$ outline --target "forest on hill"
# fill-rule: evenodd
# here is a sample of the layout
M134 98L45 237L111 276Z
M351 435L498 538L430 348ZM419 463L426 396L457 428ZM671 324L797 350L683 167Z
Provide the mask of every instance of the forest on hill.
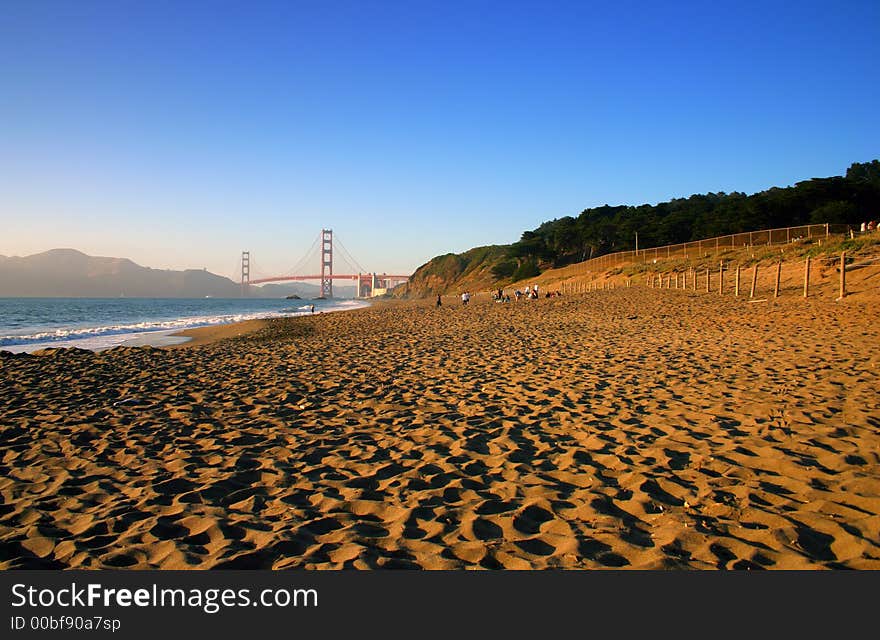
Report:
M880 218L880 160L867 163L853 163L844 176L810 179L785 188L776 187L751 195L739 192L698 194L653 205L627 206L608 206L586 209L577 218L569 216L546 222L534 230L524 232L520 240L508 247L506 259L494 267L493 273L500 278L510 277L524 264L532 263L539 268L557 267L609 253L634 249L637 235L640 248L661 246L749 231L817 223L848 224L858 225L863 221Z
M880 159L865 163L853 163L843 176L809 179L788 187L775 187L750 195L741 192L697 194L656 204L605 206L585 209L576 217L568 216L545 222L535 229L523 232L520 240L512 244L476 248L464 253L438 256L416 270L403 294L416 297L445 293L463 285L490 287L535 276L545 270L620 251L645 248L674 244L736 233L817 223L850 224L857 228L863 221L880 220ZM474 273L480 275L471 285Z

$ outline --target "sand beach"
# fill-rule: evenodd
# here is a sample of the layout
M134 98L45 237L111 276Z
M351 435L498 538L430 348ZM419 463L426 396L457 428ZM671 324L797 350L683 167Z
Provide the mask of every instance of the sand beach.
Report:
M364 309L194 332L200 339L175 348L116 348L102 353L57 349L33 355L3 353L0 359L0 568L321 569L879 569L880 565L880 365L876 298L783 298L755 304L734 297L635 287L505 304L478 295L466 308L449 295L440 309L428 302L392 302Z

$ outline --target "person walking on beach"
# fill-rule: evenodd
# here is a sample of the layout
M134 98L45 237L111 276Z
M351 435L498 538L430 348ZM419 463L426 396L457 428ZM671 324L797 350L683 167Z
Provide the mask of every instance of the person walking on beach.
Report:
M441 296L439 293L437 296L436 303L436 307L438 308L442 306Z
M310 311L313 315L315 311L315 307L314 304L311 304L310 309Z

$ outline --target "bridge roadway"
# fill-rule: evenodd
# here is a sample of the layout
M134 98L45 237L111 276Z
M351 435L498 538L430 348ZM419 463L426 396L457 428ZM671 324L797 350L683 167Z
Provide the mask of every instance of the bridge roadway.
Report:
M411 277L408 275L396 275L380 273L363 273L361 274L328 274L324 276L320 275L299 275L289 276L267 277L250 280L244 283L252 285L261 284L272 282L315 280L322 280L328 278L335 279L360 280L366 280L374 277L378 280L407 280Z

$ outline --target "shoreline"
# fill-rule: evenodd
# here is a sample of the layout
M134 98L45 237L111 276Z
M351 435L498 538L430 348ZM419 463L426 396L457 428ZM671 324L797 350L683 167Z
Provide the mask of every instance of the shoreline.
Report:
M227 338L236 337L255 332L268 325L269 319L252 319L231 323L193 328L170 334L171 337L179 337L188 339L176 344L162 345L158 348L169 349L207 345Z
M121 332L114 326L107 327L100 324L91 325L86 324L76 329L84 335L70 338L0 345L0 352L5 351L16 354L68 349L82 349L99 353L121 347L143 347L172 348L208 344L227 337L235 337L242 333L257 330L265 323L273 319L311 316L304 306L303 310L284 309L282 314L274 310L268 310L261 317L260 312L245 312L245 318L232 321L211 321L188 327L165 327L148 330L137 330L133 324L129 331ZM372 301L360 300L338 299L332 307L315 310L314 315L352 310L371 306ZM176 320L145 320L144 323L181 324L194 321L198 323L202 319L182 316ZM226 327L239 327L232 330ZM105 332L101 329L111 329Z

